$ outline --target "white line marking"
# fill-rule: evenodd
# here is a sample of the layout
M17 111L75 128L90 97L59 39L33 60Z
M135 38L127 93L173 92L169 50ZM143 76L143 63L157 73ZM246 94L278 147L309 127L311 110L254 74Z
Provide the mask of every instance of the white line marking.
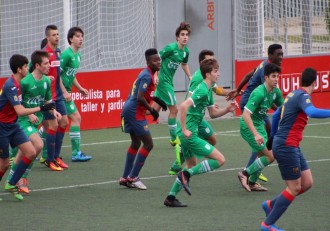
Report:
M63 186L46 188L40 189L36 189L30 190L30 192L34 192L49 191L54 190L69 189L76 188L93 186L98 185L112 184L114 183L118 184L118 180L113 180L109 181L92 183L81 184L75 185ZM232 171L238 171L244 169L244 167L240 167L236 168L220 169L210 172L209 173L225 172ZM170 175L163 175L161 176L156 176L139 178L142 180L150 180L163 178L174 177ZM330 161L330 159L320 159L318 160L314 160L306 161L309 163L313 163ZM0 193L0 196L8 195L11 193ZM277 164L272 164L267 167L273 167L277 166Z

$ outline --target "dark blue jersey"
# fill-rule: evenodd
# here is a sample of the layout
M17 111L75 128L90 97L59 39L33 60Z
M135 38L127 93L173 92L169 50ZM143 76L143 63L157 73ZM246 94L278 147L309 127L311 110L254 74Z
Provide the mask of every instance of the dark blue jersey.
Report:
M265 66L270 62L268 60L264 60L266 61L261 62L255 71L253 75L250 79L246 88L242 96L240 103L240 108L243 109L248 100L250 95L254 89L258 87L259 85L263 84L265 80L264 75L264 70Z
M138 76L136 80L134 82L132 87L131 92L126 101L124 105L122 114L124 117L128 116L133 118L137 120L144 120L145 118L146 110L147 110L143 105L139 103L137 98L138 94L139 91L144 93L144 96L147 102L150 103L153 96L155 90L154 77L151 70L149 68L145 68Z
M15 109L12 107L21 104L21 95L20 86L16 81L12 75L11 77L7 79L2 88L0 91L0 122L3 123L15 123L17 120L17 115Z
M287 95L281 110L281 119L280 123L279 128L275 136L274 142L279 142L284 144L288 146L299 147L299 144L302 139L303 135L303 131L308 121L308 115L304 112L306 108L313 105L310 96L304 89L300 88L300 89L293 91Z

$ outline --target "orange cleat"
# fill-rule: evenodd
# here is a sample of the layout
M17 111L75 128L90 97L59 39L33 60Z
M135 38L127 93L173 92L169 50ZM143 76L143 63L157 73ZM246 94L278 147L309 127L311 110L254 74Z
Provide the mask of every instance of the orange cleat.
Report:
M63 161L61 157L57 157L54 159L58 166L64 169L65 169L70 167Z
M27 178L21 178L17 183L16 185L18 189L18 192L21 193L29 194L28 183L28 182Z

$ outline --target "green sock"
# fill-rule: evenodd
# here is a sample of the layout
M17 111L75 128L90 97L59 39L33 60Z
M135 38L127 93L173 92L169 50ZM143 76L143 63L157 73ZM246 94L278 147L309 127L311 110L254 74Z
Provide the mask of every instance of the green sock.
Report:
M172 187L168 195L176 196L182 189L182 187L181 183L177 177L173 185L172 186Z
M267 156L263 156L261 157L256 159L246 170L246 172L250 175L251 175L256 172L261 171L267 166L270 164L266 157Z
M31 169L33 165L34 161L32 161L29 166L28 166L26 170L22 176L22 178L27 178L28 175L31 170Z
M46 132L42 129L43 130L39 130L40 137L42 138L44 146L43 145L42 153L41 151L42 157L43 159L47 159L48 154L47 153L46 135Z
M249 182L253 183L257 182L258 179L262 171L260 170L258 171L257 171L251 175L250 176L248 180L249 180Z
M78 126L71 126L70 129L70 134L69 132L72 148L72 156L76 156L77 154L80 150L80 144L81 140L80 131L80 127Z
M190 176L191 176L208 172L213 171L215 169L219 168L220 166L218 162L218 161L211 159L207 159L209 160L203 160L203 161L199 163L195 166L187 170L190 174Z
M177 131L176 133L177 127L177 123L176 118L168 118L168 123L169 129L171 140L172 141L174 141L175 140L177 136Z
M12 177L14 173L14 171L15 171L17 166L15 162L13 162L10 168L9 172L7 176L6 182L8 183Z

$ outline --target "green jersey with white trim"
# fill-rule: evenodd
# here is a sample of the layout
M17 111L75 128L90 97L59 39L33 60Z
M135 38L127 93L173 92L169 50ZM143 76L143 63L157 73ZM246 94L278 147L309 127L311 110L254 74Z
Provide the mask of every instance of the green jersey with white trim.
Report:
M207 85L203 80L195 89L190 97L193 103L193 106L188 109L186 120L186 128L193 132L193 133L197 133L198 131L198 126L201 122L202 121L205 114L205 108L209 106L213 106L214 102L212 88L208 89Z
M44 105L46 101L51 101L52 97L51 90L51 82L49 78L44 75L42 77L40 80L36 80L33 75L32 73L31 73L21 80L20 84L21 88L22 100L22 105L26 108L31 108L38 107ZM35 114L39 119L41 123L41 121L43 117L41 112L36 112ZM28 118L26 117L28 116L23 116L19 118L20 120Z
M267 114L268 111L274 103L278 106L282 105L284 101L281 90L278 88L274 88L273 91L268 93L264 83L263 84L258 86L255 90L253 90L246 105L245 104L244 110L248 110L251 114L251 118L255 127L260 126L264 127L264 119ZM246 127L246 125L242 117L241 118L241 125Z
M163 81L164 82L170 83L173 87L173 81L174 75L180 64L182 63L186 64L188 62L189 56L189 50L186 45L182 50L180 49L179 48L177 43L175 42L176 43L171 43L164 47L159 53L160 53L161 61L161 67L159 73L159 83L160 85Z
M79 67L80 65L80 52L74 53L74 52L71 47L68 47L65 51L61 53L60 59L61 75L62 81L64 86L68 92L69 93L71 93L72 89L72 85Z
M191 80L188 87L188 91L186 97L186 99L188 94L193 92L200 83L204 80L200 69L198 69L192 76ZM212 87L212 88L217 87L217 85L215 82L213 86Z

